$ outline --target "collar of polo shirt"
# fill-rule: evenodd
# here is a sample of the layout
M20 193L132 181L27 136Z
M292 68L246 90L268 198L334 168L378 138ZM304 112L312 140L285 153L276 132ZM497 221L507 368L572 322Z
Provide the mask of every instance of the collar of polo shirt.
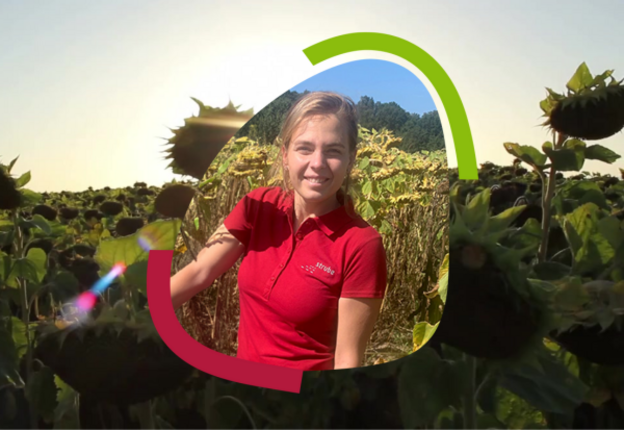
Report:
M314 217L308 218L315 221L321 230L328 236L329 236L339 231L340 229L353 220L349 214L344 204L344 195L341 189L337 195L338 200L341 206L338 208L330 212L319 217ZM291 227L293 223L294 191L292 190L285 193L284 197L280 199L279 208L287 214ZM354 213L354 206L351 199L348 204Z

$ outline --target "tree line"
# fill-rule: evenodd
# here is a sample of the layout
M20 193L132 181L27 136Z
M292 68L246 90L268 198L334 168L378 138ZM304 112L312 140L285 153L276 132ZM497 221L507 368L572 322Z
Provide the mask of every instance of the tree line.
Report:
M411 153L424 150L432 151L445 149L442 127L438 112L434 110L423 114L410 113L394 102L385 103L375 102L373 98L363 95L356 104L361 126L370 130L374 129L379 130L383 128L393 131L395 135L402 137L401 150ZM235 137L249 137L263 144L272 144L279 134L280 127L289 109L296 100L310 91L299 93L295 91L287 91L260 111L243 127L238 131Z

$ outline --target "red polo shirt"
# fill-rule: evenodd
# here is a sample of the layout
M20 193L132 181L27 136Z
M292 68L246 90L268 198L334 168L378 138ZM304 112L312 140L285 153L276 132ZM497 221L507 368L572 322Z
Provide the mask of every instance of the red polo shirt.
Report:
M300 227L297 233L293 234L293 194L284 192L278 187L261 187L247 194L224 221L224 225L232 235L245 245L245 251L238 275L240 311L237 358L305 370L333 370L337 327L338 301L340 297L363 298L381 298L385 295L387 274L386 257L381 235L360 217L351 218L343 206L323 216L308 218Z

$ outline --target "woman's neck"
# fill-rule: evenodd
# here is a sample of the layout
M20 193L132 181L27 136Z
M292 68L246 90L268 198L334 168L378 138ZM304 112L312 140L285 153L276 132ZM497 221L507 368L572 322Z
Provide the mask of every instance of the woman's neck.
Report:
M306 202L296 193L294 193L294 222L295 232L297 231L299 226L309 217L319 217L328 213L340 207L340 203L338 200L337 195L320 203L312 202Z

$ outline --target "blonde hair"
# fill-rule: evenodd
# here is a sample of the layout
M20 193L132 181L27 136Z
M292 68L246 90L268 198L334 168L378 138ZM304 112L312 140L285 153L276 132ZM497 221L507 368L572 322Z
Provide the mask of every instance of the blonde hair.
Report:
M290 108L283 123L276 144L287 151L295 131L304 120L312 116L334 114L345 127L347 136L349 153L354 159L357 150L358 138L358 116L356 106L351 98L334 92L322 91L316 91L303 95ZM275 177L278 173L282 175L281 187L285 192L290 190L282 161L282 155L280 150L274 163L271 176ZM349 192L351 167L347 172L344 186L340 188L339 195L342 191L343 203L345 206L351 199Z

